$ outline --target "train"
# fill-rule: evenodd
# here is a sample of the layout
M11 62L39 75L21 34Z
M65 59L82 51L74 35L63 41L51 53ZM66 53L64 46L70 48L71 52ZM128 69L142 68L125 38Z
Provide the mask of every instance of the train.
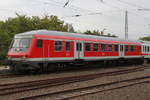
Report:
M139 64L144 62L144 60L149 61L150 59L150 42L142 41L125 40L123 39L112 37L89 35L79 33L61 32L57 31L41 30L35 30L27 32L21 33L15 35L13 40L11 44L7 55L8 59L8 66L9 64L11 70L16 71L47 71L60 67L70 66L77 65L92 64L112 62L117 62L121 61L125 62L132 61L135 63L139 63Z

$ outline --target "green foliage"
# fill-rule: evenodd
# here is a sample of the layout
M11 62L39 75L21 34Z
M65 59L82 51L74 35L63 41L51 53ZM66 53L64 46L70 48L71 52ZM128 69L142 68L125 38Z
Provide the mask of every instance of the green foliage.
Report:
M92 30L94 31L86 30L88 31L84 32L85 34L90 35L105 36L106 37L118 37L113 34L108 33L107 35L104 35L104 33L97 30Z
M139 39L145 41L150 41L150 36L146 37L143 37Z
M5 21L0 21L0 64L2 64L2 60L6 58L6 53L7 55L8 48L15 34L16 34L28 31L41 29L54 30L68 32L74 32L74 29L71 24L65 23L56 16L45 16L42 18L41 18L37 16L28 17L25 15L20 15L16 13L17 17L13 18L9 18Z
M8 34L1 30L0 31L0 64L1 64L5 63L1 61L3 61L3 58L4 60L8 49L9 44L11 40Z

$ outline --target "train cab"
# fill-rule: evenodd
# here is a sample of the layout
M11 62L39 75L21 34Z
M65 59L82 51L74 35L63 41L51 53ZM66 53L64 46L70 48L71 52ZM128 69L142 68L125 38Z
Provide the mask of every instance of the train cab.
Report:
M29 53L31 45L32 39L32 37L30 36L15 36L15 37L12 42L10 46L8 54L8 58L20 58L27 57Z
M31 48L32 44L31 46L32 42L32 36L30 35L25 35L17 34L19 35L15 35L14 39L13 39L11 44L9 48L8 55L7 53L8 60L8 64L11 66L15 66L10 68L15 68L17 66L21 66L19 65L23 63L20 62L26 62L26 59L30 57Z

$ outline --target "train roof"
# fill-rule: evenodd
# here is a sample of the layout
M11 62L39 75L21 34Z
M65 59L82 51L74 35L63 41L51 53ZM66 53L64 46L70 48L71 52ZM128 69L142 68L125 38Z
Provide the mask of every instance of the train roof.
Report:
M30 35L31 36L36 34L39 35L45 35L60 36L74 37L81 38L85 38L88 39L86 38L92 39L105 40L120 41L128 42L132 42L141 43L138 41L128 40L112 37L99 36L93 35L88 35L80 33L76 33L64 32L56 31L42 30L33 30L35 31L31 31L22 33L16 35L16 37L21 36L26 36Z
M150 46L150 41L141 41L143 40L139 41L143 44L149 44Z

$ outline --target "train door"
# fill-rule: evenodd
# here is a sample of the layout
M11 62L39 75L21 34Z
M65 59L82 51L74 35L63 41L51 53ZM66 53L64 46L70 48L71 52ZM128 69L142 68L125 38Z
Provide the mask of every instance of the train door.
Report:
M51 45L50 47L51 43L52 40L43 40L43 46L42 51L43 57L42 55L43 61L47 61L48 59L46 58L50 58L51 52L53 51L50 50L51 48L50 49Z
M120 57L124 57L124 45L121 44L120 47L119 52L120 52L119 56L120 54Z
M75 59L82 59L83 55L83 42L79 41L76 41L75 44Z
M43 40L43 51L42 49L43 53L43 57L42 57L44 62L45 61L48 59L46 59L48 56L49 51L48 48L48 41L47 40Z
M44 41L45 43L45 41L41 39L37 39L36 44L36 50L37 48L36 52L35 50L37 57L42 58L42 62L44 58L45 53L44 55L45 51L44 52L45 48Z

